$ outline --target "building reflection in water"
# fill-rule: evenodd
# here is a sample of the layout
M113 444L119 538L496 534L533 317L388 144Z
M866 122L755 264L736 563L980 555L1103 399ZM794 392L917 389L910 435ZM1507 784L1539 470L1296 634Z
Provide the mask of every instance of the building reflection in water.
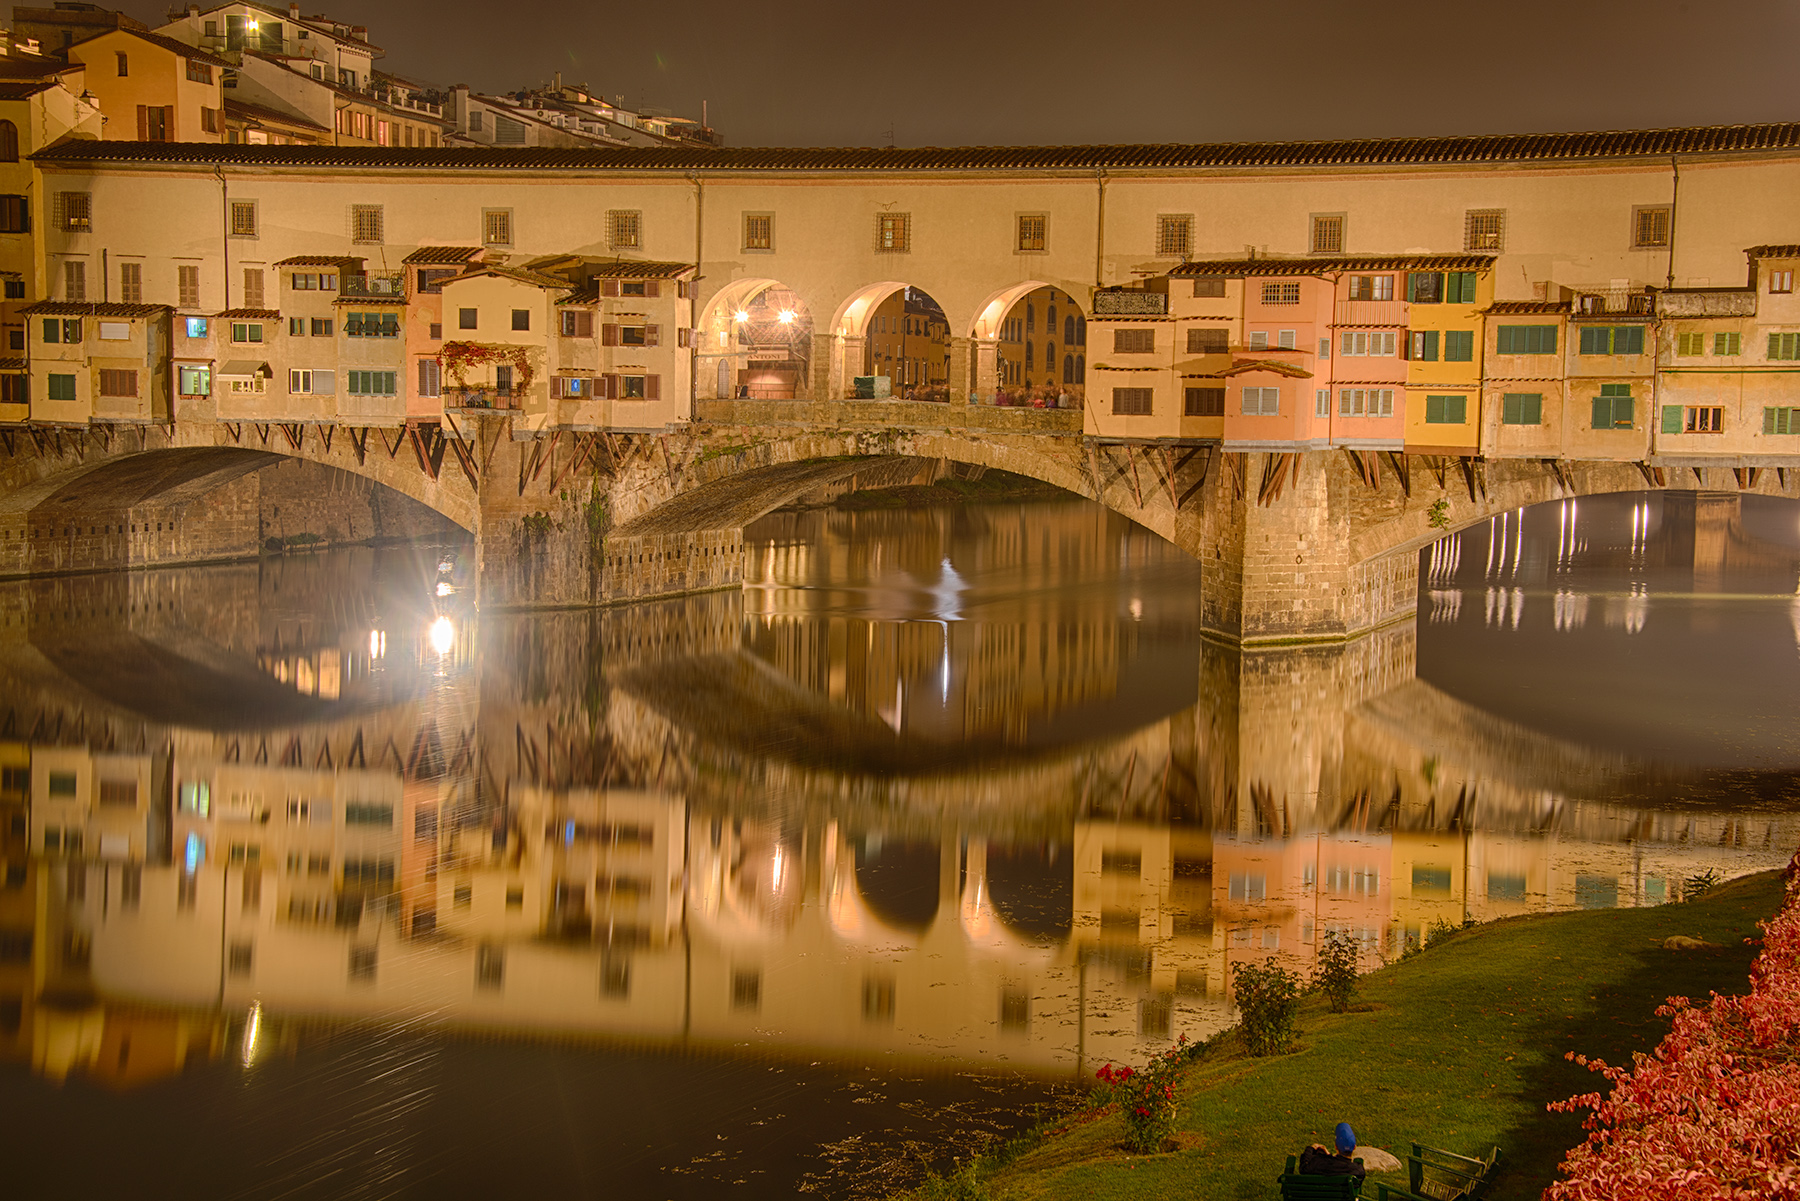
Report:
M761 585L746 592L592 613L480 619L435 593L434 562L399 552L340 554L255 567L21 583L0 589L0 792L6 875L0 898L0 1047L46 1076L133 1086L215 1059L248 1064L304 1053L324 1021L580 1036L814 1060L887 1055L947 1067L987 1064L1064 1077L1223 1027L1232 965L1273 959L1306 972L1325 933L1348 931L1371 968L1430 938L1435 927L1541 910L1671 903L1688 877L1779 866L1800 837L1792 814L1658 806L1694 781L1659 762L1498 717L1416 677L1414 628L1397 627L1343 648L1236 652L1201 643L1191 617L1192 572L1108 517L1042 507L984 515L888 514L880 538L841 513L790 516L751 550ZM1536 594L1591 586L1560 568L1555 538L1522 537L1508 523L1505 556L1470 533L1426 556L1427 595L1488 583ZM1654 632L1675 517L1646 515L1601 569L1647 585L1642 637ZM1754 576L1725 538L1719 579ZM1547 637L1593 631L1543 608ZM1438 625L1494 627L1471 605ZM1585 500L1581 538L1602 542Z

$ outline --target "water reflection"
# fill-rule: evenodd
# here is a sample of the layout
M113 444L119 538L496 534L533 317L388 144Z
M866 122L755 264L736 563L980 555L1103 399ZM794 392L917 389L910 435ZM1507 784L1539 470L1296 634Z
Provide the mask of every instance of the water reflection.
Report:
M1516 705L1508 650L1457 641L1432 656L1485 654L1456 695L1415 676L1418 647L1440 635L1541 640L1614 674L1556 688L1610 697L1622 723L1663 721L1655 695L1619 693L1612 641L1641 646L1665 625L1665 598L1683 595L1689 635L1723 643L1793 639L1790 604L1754 590L1795 579L1748 506L1727 537L1705 533L1706 512L1629 499L1560 520L1554 509L1465 534L1427 553L1428 620L1336 648L1231 653L1198 638L1195 565L1088 505L954 513L781 515L750 539L755 589L603 612L479 618L436 589L435 555L361 551L219 569L36 581L0 586L0 819L7 869L0 901L0 1048L44 1077L133 1087L186 1074L197 1089L224 1065L305 1088L322 1114L349 1103L328 1079L398 1073L364 1100L396 1122L416 1098L514 1088L531 1113L550 1071L531 1039L597 1039L629 1055L699 1052L773 1073L875 1062L904 1070L990 1068L1061 1080L1227 1023L1230 965L1270 957L1306 970L1323 933L1349 931L1371 967L1430 937L1433 926L1556 908L1664 904L1690 875L1779 866L1800 837L1788 809L1674 806L1695 781L1656 757L1554 727L1554 704ZM916 1142L920 1112L999 1121L954 1089L907 1102L900 1077L734 1082L717 1068L704 1088L732 1102L701 1124L660 1117L644 1186L701 1196L759 1163L768 1194L857 1191L841 1164L882 1156L817 1151L832 1120ZM759 1103L790 1116L790 1146L710 1168L714 1137L752 1138ZM1562 597L1650 599L1638 622L1596 623ZM497 1036L505 1048L459 1093L441 1064ZM1506 620L1446 601L1474 589L1506 595ZM1705 568L1719 584L1706 598L1687 580ZM1734 623L1767 607L1780 625Z

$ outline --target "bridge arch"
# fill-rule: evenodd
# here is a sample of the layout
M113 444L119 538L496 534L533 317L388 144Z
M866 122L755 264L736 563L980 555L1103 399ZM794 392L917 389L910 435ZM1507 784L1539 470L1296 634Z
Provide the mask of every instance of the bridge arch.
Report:
M714 295L703 312L698 327L698 396L702 399L799 399L810 395L815 326L812 311L800 294L780 280L770 277L754 277L734 281Z

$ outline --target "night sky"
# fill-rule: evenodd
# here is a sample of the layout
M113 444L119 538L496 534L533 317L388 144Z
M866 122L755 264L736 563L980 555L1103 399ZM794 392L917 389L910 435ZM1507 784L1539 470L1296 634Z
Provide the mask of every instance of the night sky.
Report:
M1214 0L1039 0L1029 3L688 0L634 4L527 0L333 0L331 15L368 26L387 70L426 82L499 91L548 82L554 70L625 102L698 117L703 98L729 145L928 145L1251 140L1633 128L1793 119L1800 4L1792 0L1524 0L1479 4L1461 0L1396 0L1386 3ZM131 3L124 10L155 25L167 5Z

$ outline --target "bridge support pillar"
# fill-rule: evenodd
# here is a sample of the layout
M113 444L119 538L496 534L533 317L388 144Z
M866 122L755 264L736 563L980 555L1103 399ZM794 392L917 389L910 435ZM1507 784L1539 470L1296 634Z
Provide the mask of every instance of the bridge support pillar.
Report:
M950 340L947 374L947 384L951 404L966 405L971 402L971 394L973 339L954 337Z
M815 333L812 337L811 370L808 394L812 400L826 402L843 397L848 386L845 376L845 356L841 337L830 333Z
M1202 601L1202 625L1219 636L1247 644L1340 641L1411 613L1416 605L1417 553L1402 552L1359 563L1352 551L1348 471L1327 452L1223 452L1220 467L1212 472L1199 537L1205 579Z
M983 400L991 400L999 384L999 340L990 338L975 338L970 340L975 361L971 401L978 404Z

